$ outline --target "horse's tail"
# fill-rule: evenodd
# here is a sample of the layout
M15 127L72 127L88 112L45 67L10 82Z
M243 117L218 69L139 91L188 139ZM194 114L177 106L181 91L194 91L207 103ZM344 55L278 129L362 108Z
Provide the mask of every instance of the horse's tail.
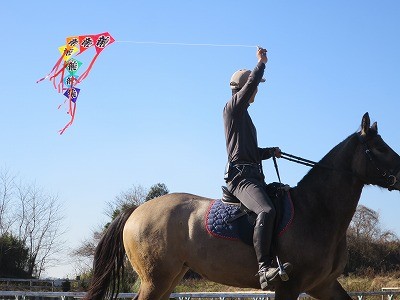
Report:
M93 266L93 277L87 293L84 300L100 300L106 297L109 299L116 299L119 291L119 286L122 279L123 279L125 251L123 243L123 229L126 222L130 215L137 207L137 205L121 213L109 226L103 237L102 237L97 246L95 252Z

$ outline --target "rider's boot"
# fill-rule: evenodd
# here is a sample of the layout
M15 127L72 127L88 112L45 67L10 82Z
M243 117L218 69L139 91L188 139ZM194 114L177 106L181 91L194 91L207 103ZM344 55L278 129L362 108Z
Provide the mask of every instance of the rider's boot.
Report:
M261 288L263 290L267 290L270 283L274 281L278 280L280 272L280 268L275 268L271 266L272 262L272 258L270 252L272 241L273 232L274 226L274 219L265 212L261 212L257 217L255 226L254 230L253 241L254 246L258 262L259 268L258 276L259 276ZM285 263L283 266L283 271L291 267L289 263Z

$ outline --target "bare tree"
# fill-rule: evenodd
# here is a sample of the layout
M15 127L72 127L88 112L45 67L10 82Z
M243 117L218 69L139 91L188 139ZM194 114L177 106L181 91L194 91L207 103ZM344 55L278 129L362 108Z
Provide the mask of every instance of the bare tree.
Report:
M80 246L72 251L71 254L74 258L74 265L76 270L76 274L84 274L90 272L93 263L93 259L95 251L95 249L103 234L103 228L93 231L92 237L87 239L82 242Z
M105 214L113 220L121 211L130 207L133 205L139 205L145 202L148 191L143 186L137 185L139 186L134 186L126 191L122 192L112 201L107 202L107 208Z
M110 222L92 231L92 236L84 240L80 245L80 246L72 250L71 254L74 258L74 263L76 271L81 274L90 273L92 266L95 249L103 234L105 229L108 227L112 220L120 214L120 212L134 205L144 204L148 191L143 187L139 185L137 186L133 186L126 191L122 192L114 198L114 200L106 203L107 206L104 214L110 218Z
M15 185L14 186L15 175L11 174L10 170L5 169L1 169L0 172L0 231L0 236L4 235L4 234L8 233L13 223L13 219L11 216L11 203Z
M20 183L16 188L15 202L17 203L16 218L17 222L13 225L20 240L28 247L30 259L29 273L35 276L39 277L46 267L54 261L54 255L60 252L62 243L59 238L64 233L61 226L63 217L61 215L61 207L58 201L58 197L45 194L43 191L34 184L29 186Z
M379 223L379 213L363 205L359 205L354 215L348 230L358 239L361 238L371 241L378 239L381 235L381 231Z
M91 270L95 249L105 230L114 218L118 216L122 211L133 206L138 206L151 199L169 193L168 189L165 184L161 183L153 185L149 190L139 185L135 186L135 185L126 191L121 192L113 201L107 202L107 207L105 213L110 218L110 222L104 225L104 227L93 231L92 237L83 241L81 245L72 251L72 255L76 262L76 267L82 274L87 273Z
M349 255L349 262L346 268L346 272L354 272L358 273L367 272L378 272L394 270L400 265L400 262L398 258L400 254L399 249L399 239L392 231L385 231L381 229L379 217L379 213L362 205L359 204L348 229L347 236Z
M60 252L62 243L60 239L63 233L61 208L58 201L58 197L46 194L35 184L27 185L19 179L7 169L0 169L0 236L11 234L14 237L29 250L29 263L27 272L32 276L39 277L44 269L50 266L55 260L54 255Z

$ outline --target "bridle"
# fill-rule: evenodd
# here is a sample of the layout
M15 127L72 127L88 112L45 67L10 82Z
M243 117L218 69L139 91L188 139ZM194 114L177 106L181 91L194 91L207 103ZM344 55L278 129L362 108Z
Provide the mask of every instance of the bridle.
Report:
M370 149L367 142L369 140L358 134L358 137L360 141L363 145L364 147L364 151L367 157L370 162L374 167L381 178L383 183L382 185L386 187L389 191L393 190L394 185L398 182L397 181L396 175L392 175L394 174L392 173L397 174L400 169L400 165L393 169L393 173L389 172L388 170L383 170L378 166L376 157Z
M368 145L368 141L365 137L358 133L357 135L359 140L364 148L364 152L366 155L368 160L374 167L380 176L381 183L385 187L390 191L394 189L394 186L397 182L396 174L400 171L400 165L395 168L392 172L385 170L378 166L376 157L370 149ZM368 181L366 177L349 170L339 169L333 167L328 165L313 161L297 156L283 152L281 152L280 158L293 162L307 166L312 167L316 166L336 171L347 173L360 179L365 182ZM275 155L273 156L274 166L280 183L281 181L279 171Z

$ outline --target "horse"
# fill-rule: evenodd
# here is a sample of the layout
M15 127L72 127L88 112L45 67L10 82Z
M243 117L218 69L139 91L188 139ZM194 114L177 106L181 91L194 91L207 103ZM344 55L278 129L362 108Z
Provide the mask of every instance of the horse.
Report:
M97 246L93 266L93 278L86 296L86 300L112 299L118 291L118 286L124 266L124 260L126 255L141 281L136 300L166 300L189 269L193 270L205 279L234 287L260 289L257 273L258 269L254 248L238 240L218 239L205 230L204 221L205 215L212 199L186 193L172 193L151 200L122 213L112 222ZM295 213L290 227L277 239L275 247L281 260L291 262L293 267L288 281L277 281L274 285L276 300L295 300L303 291L316 299L352 299L337 280L343 272L347 261L346 232L358 205L362 190L365 185L374 185L391 190L400 190L400 156L386 144L378 132L377 122L370 124L369 114L365 113L362 118L361 129L349 136L333 148L289 191L292 200Z

